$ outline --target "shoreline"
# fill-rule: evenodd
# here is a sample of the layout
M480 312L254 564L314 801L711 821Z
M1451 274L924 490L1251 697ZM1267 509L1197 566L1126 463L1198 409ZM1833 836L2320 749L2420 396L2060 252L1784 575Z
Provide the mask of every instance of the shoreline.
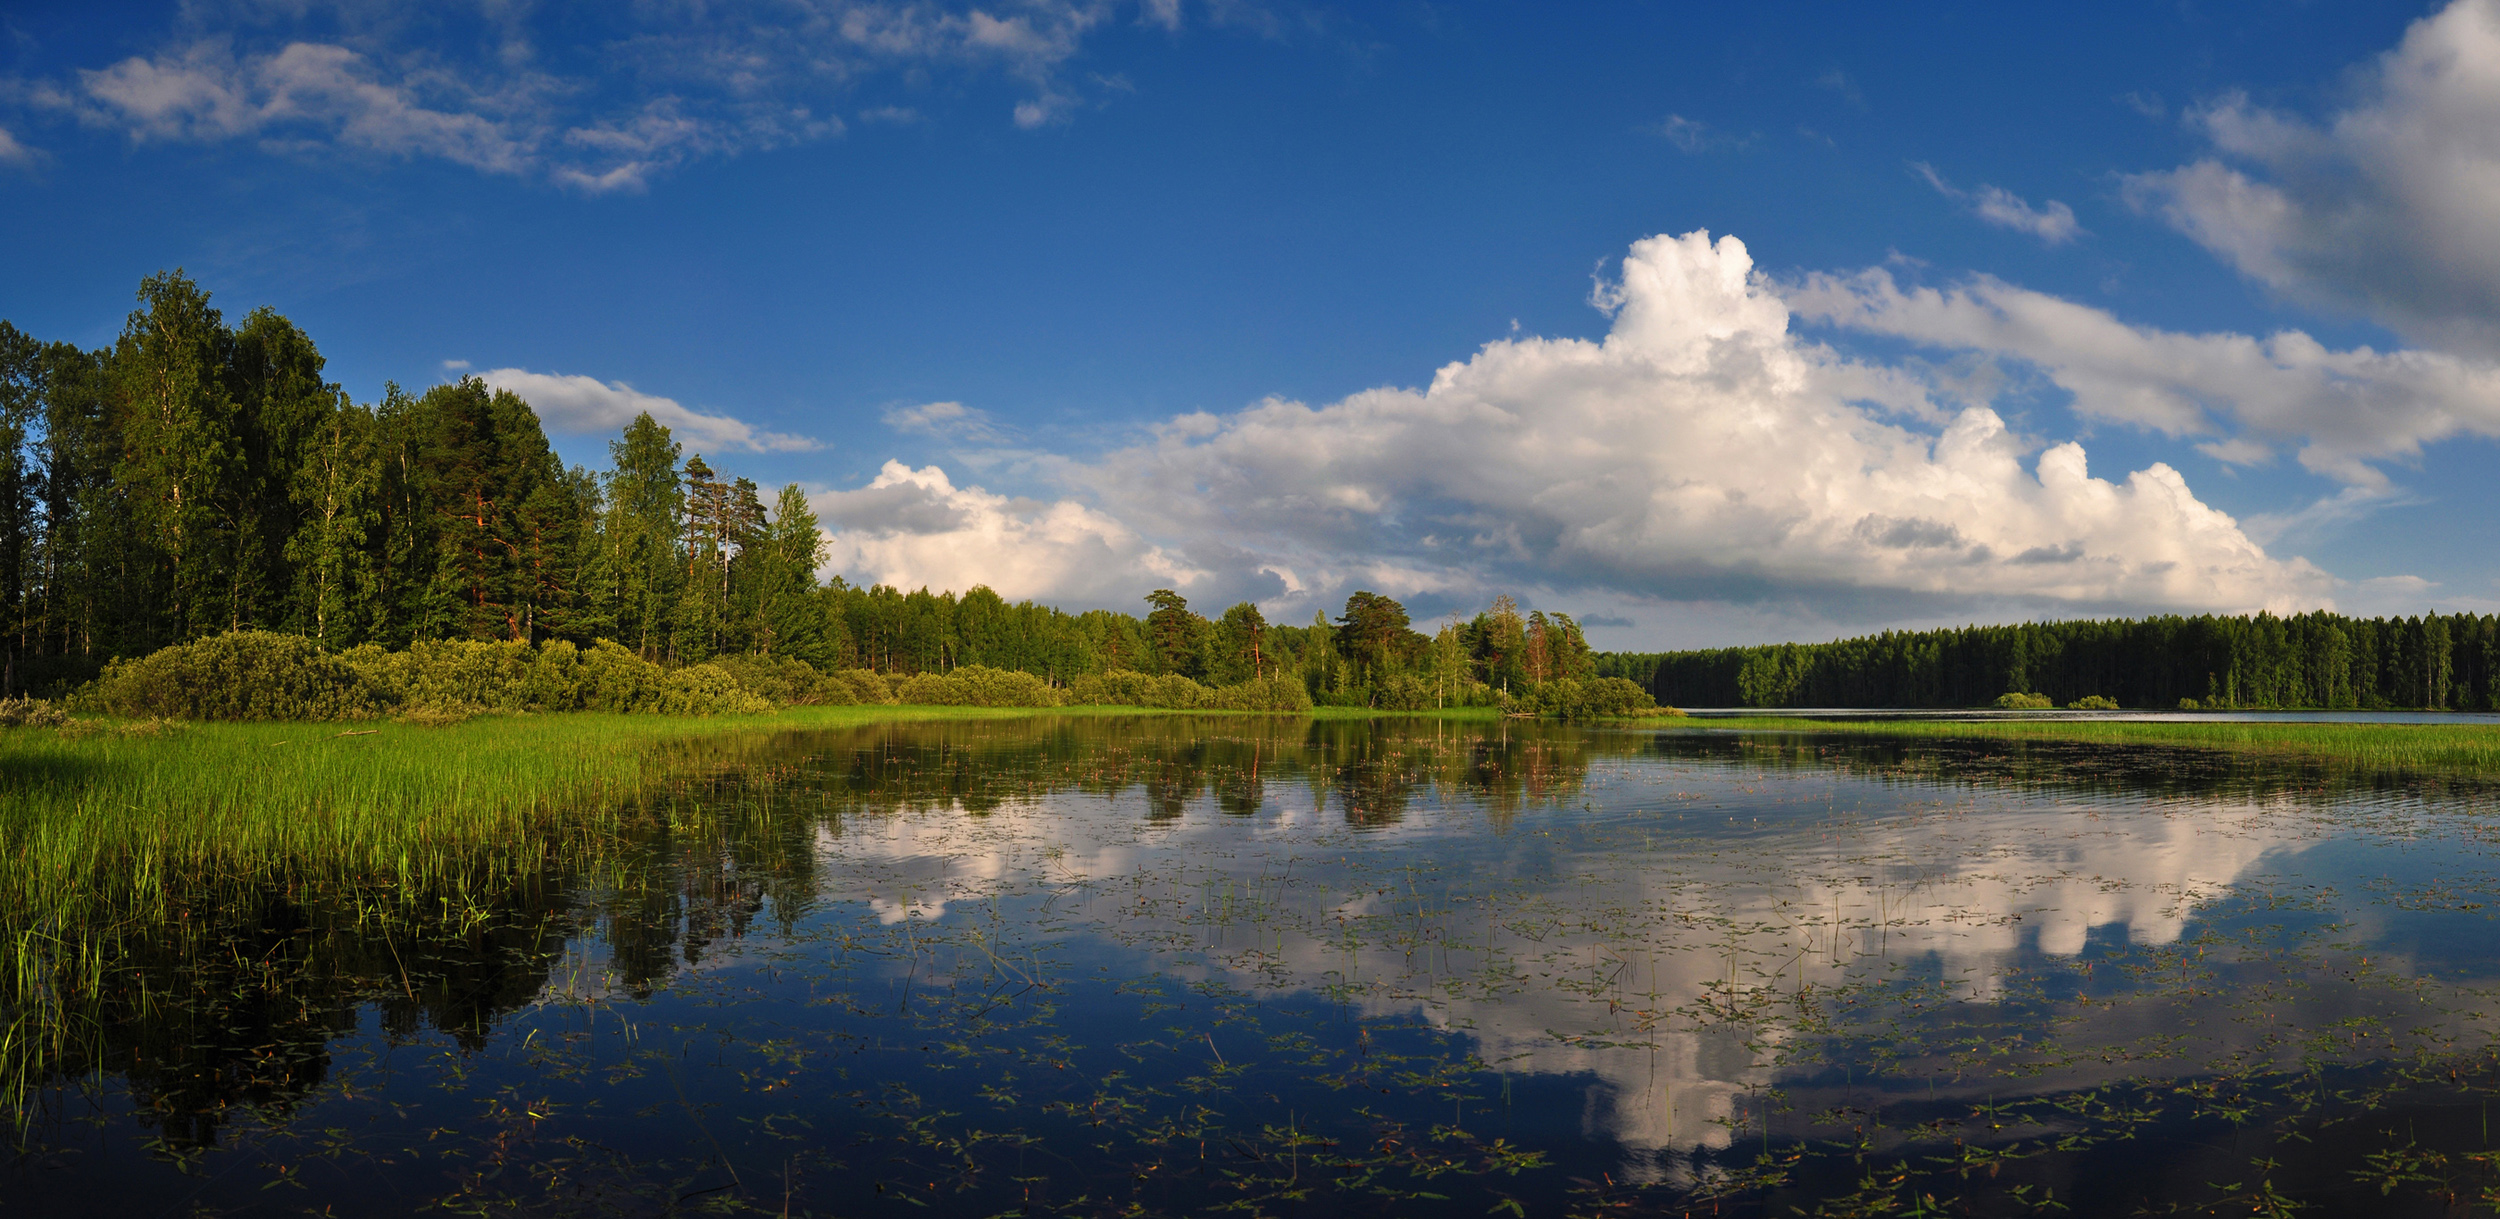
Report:
M2391 773L2500 775L2500 724L2297 722L2279 720L2013 719L1818 718L1760 715L1685 718L1664 727L1680 732L1854 737L1908 740L2037 741L2102 745L2205 749L2276 760L2322 762Z

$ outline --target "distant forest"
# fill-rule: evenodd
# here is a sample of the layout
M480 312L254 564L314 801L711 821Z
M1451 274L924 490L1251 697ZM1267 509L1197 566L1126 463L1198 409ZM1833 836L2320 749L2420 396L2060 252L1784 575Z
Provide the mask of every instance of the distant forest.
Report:
M1620 658L1621 675L1648 682L1659 702L1682 707L1962 707L1987 705L2008 693L2038 693L2061 705L2097 695L2127 707L2172 709L2190 701L2207 708L2394 708L2500 711L2500 618L2467 614L2364 619L2322 612L2281 617L2270 614L2071 621L1880 634L1820 644L1783 644Z
M325 362L310 336L268 308L231 325L198 285L177 272L147 278L117 342L99 350L37 340L0 321L0 693L55 691L91 678L109 661L238 630L282 631L335 651L370 643L398 650L420 640L614 641L653 661L676 666L736 655L796 658L827 672L941 673L974 664L1035 674L1053 684L1120 669L1226 684L1282 673L1299 675L1320 704L1412 707L1494 702L1501 690L1602 676L1577 624L1566 614L1521 613L1509 599L1425 635L1397 601L1364 590L1306 626L1272 625L1248 602L1207 618L1169 589L1144 595L1144 615L1063 611L973 588L960 593L818 582L819 524L795 484L768 497L750 480L727 476L645 414L610 444L608 470L563 466L527 403L474 377L363 405L323 378Z

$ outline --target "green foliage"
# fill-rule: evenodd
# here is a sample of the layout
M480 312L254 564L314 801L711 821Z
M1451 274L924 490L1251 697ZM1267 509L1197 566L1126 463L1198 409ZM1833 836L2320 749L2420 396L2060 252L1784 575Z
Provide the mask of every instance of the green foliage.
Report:
M67 722L68 716L63 709L51 701L26 697L0 698L0 727L58 727Z
M1031 674L972 664L942 675L925 673L906 678L895 687L895 700L907 705L999 707L1054 707L1062 705L1062 693Z
M143 657L113 662L75 701L80 708L136 718L227 720L337 720L370 717L390 705L359 670L337 655L323 652L308 638L261 631L239 631L162 649Z
M1154 676L1130 670L1114 670L1084 677L1070 684L1065 701L1070 706L1129 706L1181 710L1195 709L1206 705L1212 694L1207 687L1185 676L1174 674Z
M842 679L822 671L795 656L784 654L733 654L716 657L711 664L729 673L740 686L780 706L823 705L846 705L862 701Z
M1238 711L1271 711L1298 712L1311 710L1313 703L1305 684L1295 675L1272 671L1267 676L1217 687L1210 691L1201 706L1205 708Z
M2068 704L2071 709L2098 711L2113 711L2119 709L2119 704L2113 699L2099 695L2087 695Z
M832 680L850 695L848 702L856 704L893 704L899 701L895 691L895 681L885 675L866 669L853 668L839 671L832 675ZM839 702L843 700L829 698L827 702Z
M324 653L305 637L244 630L169 647L141 658L116 662L77 699L83 708L131 717L198 720L342 720L413 711L456 716L490 712L594 711L633 714L699 715L768 712L776 705L720 667L706 664L673 669L654 664L609 641L584 650L562 640L534 646L517 642L430 639L396 652L369 644L341 653Z
M1395 598L1362 589L1306 627L1276 626L1247 601L1210 620L1173 589L1154 589L1143 616L1010 602L985 585L957 592L819 581L827 543L800 487L773 496L695 454L646 413L610 441L606 471L563 467L528 402L473 377L360 405L324 378L325 360L306 333L266 308L235 325L180 271L148 278L118 341L105 351L42 343L0 321L0 617L0 695L58 690L95 677L107 663L240 631L307 637L331 672L352 653L381 685L280 698L272 684L225 700L179 688L170 658L116 678L115 694L208 714L469 713L571 704L634 707L719 704L713 676L656 677L713 662L739 691L779 704L893 702L898 680L983 668L1029 674L1048 690L1119 671L1186 680L1149 688L1097 683L1090 697L1159 707L1352 705L1412 709L1487 703L1527 682L1601 676L1572 617L1498 598L1488 612L1420 634ZM1034 702L1030 682L959 696ZM447 640L514 645L500 652L419 647ZM599 641L614 640L653 670L621 663ZM1303 687L1291 696L1272 680L1282 673Z
M1819 644L1789 644L1676 653L1657 658L1651 689L1661 701L1691 706L1965 707L1987 705L2003 690L2036 691L2059 703L2099 694L2127 707L2171 706L2190 699L2205 708L2402 708L2500 710L2500 616L2464 614L2361 620L2321 611L2281 618L2270 614L2052 622L1883 634Z
M1651 715L1658 707L1650 693L1628 679L1609 677L1581 680L1566 678L1531 684L1511 698L1506 709L1512 713L1571 720Z
M1993 705L2000 709L2018 710L2051 709L2057 704L2052 699L2045 695L2035 693L2009 692L1998 696Z

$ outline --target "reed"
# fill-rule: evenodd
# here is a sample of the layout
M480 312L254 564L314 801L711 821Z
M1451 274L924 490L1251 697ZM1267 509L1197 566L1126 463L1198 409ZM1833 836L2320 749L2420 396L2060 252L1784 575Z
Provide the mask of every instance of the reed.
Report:
M267 893L351 892L382 909L442 911L480 902L562 861L591 859L628 805L698 760L694 747L738 735L758 736L887 720L984 718L1035 714L1031 711L948 707L842 706L794 708L777 714L703 717L576 714L479 718L451 725L77 721L67 727L0 728L0 1009L0 1058L33 1053L33 1033L75 1023L63 1020L135 946L217 920L221 909L247 906Z

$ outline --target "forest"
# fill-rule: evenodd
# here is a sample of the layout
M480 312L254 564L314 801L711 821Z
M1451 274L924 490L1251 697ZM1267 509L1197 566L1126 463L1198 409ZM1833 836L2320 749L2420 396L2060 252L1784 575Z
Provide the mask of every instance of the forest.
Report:
M1054 689L1100 674L1178 675L1214 686L1297 677L1318 704L1402 708L1497 704L1509 693L1607 676L1570 615L1520 611L1509 598L1425 634L1396 600L1363 590L1307 625L1271 624L1248 602L1207 617L1170 589L1145 592L1141 615L1010 603L986 587L937 592L819 580L820 524L796 484L772 494L692 453L646 413L610 442L607 470L564 466L527 403L474 377L360 404L324 376L325 360L307 333L266 307L232 325L200 286L178 271L148 277L116 342L98 350L36 339L0 320L0 695L59 693L94 679L106 665L241 632L309 640L311 654L402 652L433 640L614 647L670 668L745 656L899 677L983 668L1031 674Z
M2317 612L2281 617L2270 614L2063 621L1880 634L1819 644L1787 644L1682 652L1640 659L1655 666L1648 685L1660 702L1689 707L1962 707L1988 705L2008 694L2039 694L2058 706L2096 697L2134 708L2372 708L2500 710L2500 617L2467 614L2365 619Z

